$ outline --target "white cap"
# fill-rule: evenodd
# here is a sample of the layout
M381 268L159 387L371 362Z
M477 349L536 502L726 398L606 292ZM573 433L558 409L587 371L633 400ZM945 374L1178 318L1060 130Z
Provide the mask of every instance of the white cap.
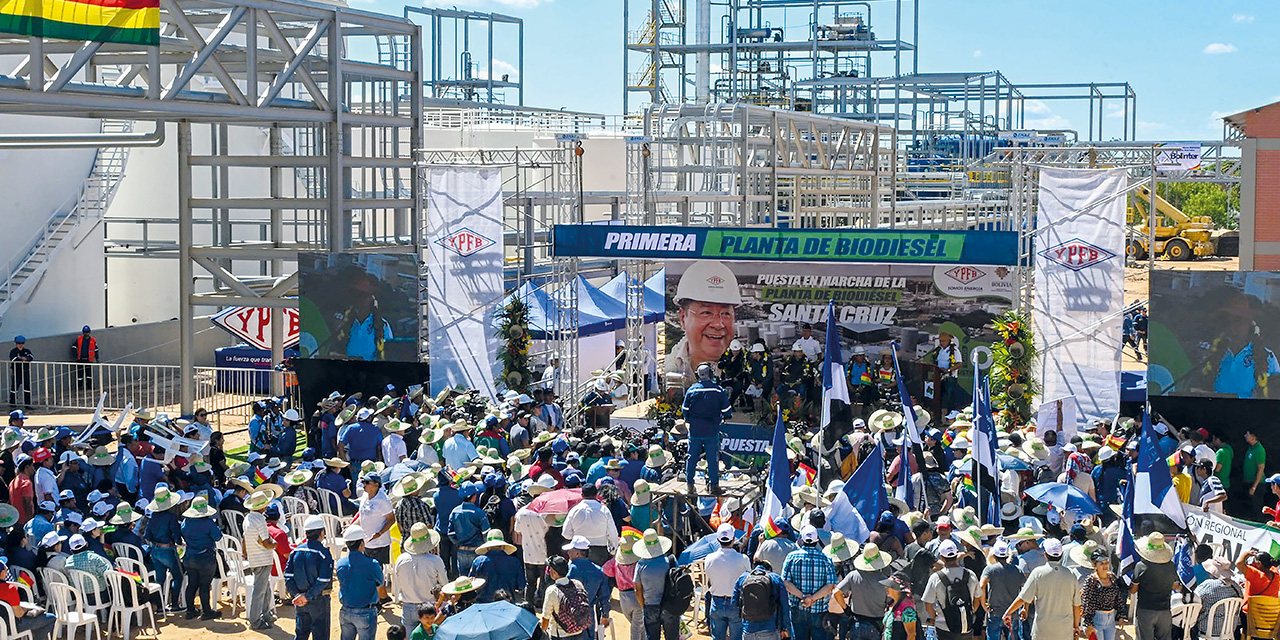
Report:
M716 537L721 542L732 542L736 536L736 531L733 525L727 522L721 524L716 531Z
M364 421L368 419L373 415L373 409L366 407L359 410L357 414L357 421Z
M817 530L813 525L809 524L802 528L801 533L801 540L805 543L815 543L819 541L819 536Z
M618 340L615 345L617 347L625 347L626 345L625 341L621 340Z
M312 515L305 519L303 528L306 532L326 529L325 528L325 521L320 515Z
M1012 549L1007 541L1003 539L999 539L992 547L992 555L1001 558L1008 558L1012 553Z
M40 542L40 546L45 547L51 547L66 539L64 537L59 535L56 531L50 531L43 536Z
M957 556L959 552L957 545L953 540L948 539L941 541L937 548L938 556L942 558L953 558Z
M1059 540L1052 538L1046 538L1042 543L1042 548L1046 556L1059 557L1063 554L1063 548L1061 543Z
M343 533L343 542L345 543L363 541L365 538L365 533L362 527L356 525L347 528Z
M284 413L283 418L290 421L295 422L301 421L301 416L297 410L293 408L290 408Z
M84 520L82 524L81 530L85 532L90 532L101 527L103 523L93 518L89 518Z
M83 535L75 534L69 538L69 547L72 551L76 551L87 546L87 542Z
M566 551L575 549L578 550L585 551L590 548L590 544L586 537L578 535L580 536L574 536L571 541L564 545L563 545L562 549Z
M1117 451L1109 446L1106 446L1099 450L1097 456L1100 461L1104 462L1114 457L1117 453Z
M90 511L95 515L100 516L105 515L111 512L112 508L110 504L104 501L100 501L93 504Z

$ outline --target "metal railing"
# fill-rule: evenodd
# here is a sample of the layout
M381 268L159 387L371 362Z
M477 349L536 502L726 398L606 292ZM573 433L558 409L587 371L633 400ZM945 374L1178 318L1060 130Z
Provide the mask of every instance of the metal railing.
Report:
M180 373L177 365L53 362L36 361L28 364L31 392L30 406L33 410L71 412L93 412L104 393L103 408L107 411L119 411L129 405L175 416L180 413ZM210 410L212 424L242 425L252 416L251 403L270 395L271 370L216 367L195 367L196 407ZM23 392L9 395L16 390L13 363L6 368L0 384L0 401L16 400L18 406L25 406ZM292 406L300 406L297 385L287 389Z

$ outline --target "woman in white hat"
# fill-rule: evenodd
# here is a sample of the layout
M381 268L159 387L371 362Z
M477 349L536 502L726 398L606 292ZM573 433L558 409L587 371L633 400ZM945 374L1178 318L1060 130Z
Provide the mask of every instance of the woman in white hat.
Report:
M444 562L436 553L441 535L424 522L414 523L402 544L402 552L395 563L394 582L395 596L402 606L402 623L407 630L417 625L417 611L421 606L434 603L436 597L435 592L448 582Z

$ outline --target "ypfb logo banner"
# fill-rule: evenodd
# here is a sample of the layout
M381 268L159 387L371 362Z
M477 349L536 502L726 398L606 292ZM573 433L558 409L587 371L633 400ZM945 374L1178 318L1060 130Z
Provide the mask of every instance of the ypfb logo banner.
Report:
M437 244L462 257L467 257L490 247L495 243L488 238L467 228L463 228L436 241Z
M1054 246L1042 251L1040 255L1062 266L1075 271L1079 271L1101 263L1116 256L1112 252L1087 242L1074 238L1073 239Z

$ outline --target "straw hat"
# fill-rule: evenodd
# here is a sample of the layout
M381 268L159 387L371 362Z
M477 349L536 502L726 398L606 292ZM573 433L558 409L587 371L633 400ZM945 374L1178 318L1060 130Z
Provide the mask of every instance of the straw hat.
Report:
M1087 540L1082 544L1075 546L1068 554L1068 558L1077 565L1083 567L1089 567L1093 565L1091 555L1100 548L1099 543L1094 540Z
M543 474L533 483L527 489L530 495L535 497L541 494L554 489L558 484L554 477L548 474Z
M138 513L128 503L120 503L116 508L114 513L108 522L113 525L121 525L135 522L143 518L142 514Z
M1018 520L1023 514L1022 502L1017 495L1011 492L1002 492L1000 496L1000 511L1002 520Z
M845 562L853 558L859 549L857 543L849 540L840 532L833 532L831 536L831 542L823 548L823 552L835 563Z
M1043 461L1049 459L1050 453L1043 440L1038 437L1030 437L1022 444L1022 450L1029 456L1037 460Z
M427 475L419 472L413 472L406 475L400 479L391 491L391 497L397 499L417 494L427 486Z
M8 528L16 524L19 518L19 512L13 505L5 503L0 503L0 528Z
M172 508L181 502L180 497L177 493L173 492L167 487L157 487L155 491L153 499L147 504L147 510L153 512L165 511Z
M255 491L243 501L244 506L251 511L258 511L265 510L271 503L274 500L269 492Z
M979 533L984 537L989 537L1001 535L1003 532L1003 528L993 524L985 524L978 528Z
M982 544L983 535L981 529L976 526L971 526L966 529L956 531L955 534L960 540L980 552L983 551Z
M922 429L931 423L931 415L927 410L918 405L915 405L916 423L917 427Z
M950 518L956 530L959 531L965 530L971 527L975 527L980 525L980 521L974 507L970 506L965 507L952 510Z
M384 429L389 433L402 433L408 429L409 425L393 418L385 425Z
M453 581L448 583L441 588L441 592L447 594L454 595L466 593L482 588L487 581L483 578L475 578L467 576L462 576Z
M41 427L32 439L36 442L41 442L55 438L57 434L56 430L46 426L47 427Z
M616 564L625 566L629 565L633 565L639 562L640 558L632 551L632 544L623 544L616 550L614 558Z
M254 492L254 487L245 477L236 477L228 480L228 483L243 489L248 492Z
M669 460L665 450L659 445L655 444L650 446L645 464L649 467L654 468L661 468L667 465Z
M93 466L109 466L114 462L115 456L111 454L105 446L97 446L89 458L89 464Z
M440 534L424 523L420 522L414 524L411 528L409 536L402 544L403 552L413 555L425 554L436 548L440 541Z
M252 467L250 464L244 462L240 462L230 466L226 474L230 477L236 477L247 476Z
M1043 534L1038 533L1029 527L1021 527L1016 533L1005 537L1010 540L1034 540L1042 538Z
M1166 542L1163 534L1159 532L1154 532L1146 536L1137 540L1137 552L1143 559L1153 563L1159 564L1171 562L1173 551Z
M360 474L362 476L370 473L381 474L385 469L385 465L381 462L377 461L367 460L361 465Z
M890 431L899 428L903 423L904 419L900 413L889 411L884 409L880 409L872 413L867 422L868 426L883 431Z
M861 552L853 561L854 567L860 571L869 572L879 571L890 565L891 559L888 553L881 552L876 543L868 543L862 546Z
M643 506L652 503L652 493L650 484L645 479L638 479L633 487L633 491L631 501L631 506Z
M502 531L499 529L490 529L486 536L486 541L475 549L475 554L483 554L493 550L500 549L509 555L513 554L517 550L516 546L505 541Z
M642 538L633 543L632 551L639 559L650 559L660 557L668 553L672 547L672 540L667 537L659 535L654 529L650 528L645 531Z
M272 500L277 499L283 496L285 492L283 488L277 484L273 483L265 483L258 486L256 490L258 491L270 493L272 496Z
M290 486L297 486L305 484L313 479L314 473L308 469L296 469L285 475L281 480L286 484Z
M205 518L215 516L218 510L210 505L207 498L203 495L199 495L194 498L191 503L191 507L182 513L183 518Z
M326 458L322 460L327 467L340 468L345 468L350 466L349 462L340 458Z

